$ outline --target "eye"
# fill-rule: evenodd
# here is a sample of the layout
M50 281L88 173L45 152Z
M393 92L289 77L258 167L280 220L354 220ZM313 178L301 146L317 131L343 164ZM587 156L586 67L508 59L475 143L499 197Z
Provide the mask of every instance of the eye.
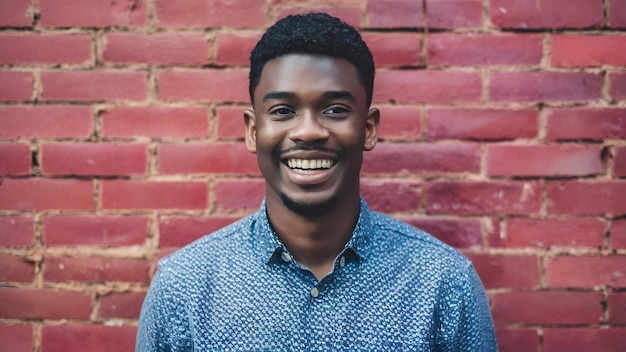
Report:
M342 106L332 106L323 111L323 114L330 115L337 117L342 117L347 116L350 112L350 110Z
M282 117L290 116L295 114L294 110L288 107L283 106L279 106L270 110L269 113L272 115L276 115Z

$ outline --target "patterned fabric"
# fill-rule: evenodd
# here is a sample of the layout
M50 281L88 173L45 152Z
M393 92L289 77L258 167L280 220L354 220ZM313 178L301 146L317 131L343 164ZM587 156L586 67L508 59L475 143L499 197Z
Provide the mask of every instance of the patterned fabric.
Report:
M481 283L469 261L457 251L419 230L372 210L361 200L360 215L351 239L335 261L333 271L319 282L309 270L295 261L270 227L264 202L258 212L187 246L162 259L142 309L136 347L137 351L269 350L274 351L385 350L432 351L497 351L488 303Z

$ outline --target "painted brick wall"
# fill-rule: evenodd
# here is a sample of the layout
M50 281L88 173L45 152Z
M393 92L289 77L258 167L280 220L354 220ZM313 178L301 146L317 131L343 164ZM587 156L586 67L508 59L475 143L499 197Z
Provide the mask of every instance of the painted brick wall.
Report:
M247 55L265 27L286 14L314 10L328 11L361 29L375 56L378 68L374 101L382 109L381 143L365 157L362 192L372 207L423 228L471 257L488 291L502 351L616 351L626 347L626 0L371 0L0 0L0 174L4 175L0 193L0 351L133 351L138 312L159 257L256 209L264 191L254 157L242 146L242 109L247 106Z

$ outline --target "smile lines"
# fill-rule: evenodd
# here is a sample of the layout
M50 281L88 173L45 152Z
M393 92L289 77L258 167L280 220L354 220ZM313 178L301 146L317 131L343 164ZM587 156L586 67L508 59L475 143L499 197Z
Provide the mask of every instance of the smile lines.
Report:
M306 170L319 169L328 169L333 165L333 161L329 159L319 159L315 160L303 159L288 159L287 162L288 167L294 169L294 168Z

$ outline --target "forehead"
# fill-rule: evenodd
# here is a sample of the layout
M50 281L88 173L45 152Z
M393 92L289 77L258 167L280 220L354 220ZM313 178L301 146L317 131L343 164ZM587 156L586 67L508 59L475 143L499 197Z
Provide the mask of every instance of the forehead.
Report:
M258 86L255 90L255 101L269 91L283 91L298 94L320 93L331 91L347 91L352 93L355 97L365 99L365 93L355 66L350 62L344 59L324 56L300 54L291 54L268 61L263 68Z

